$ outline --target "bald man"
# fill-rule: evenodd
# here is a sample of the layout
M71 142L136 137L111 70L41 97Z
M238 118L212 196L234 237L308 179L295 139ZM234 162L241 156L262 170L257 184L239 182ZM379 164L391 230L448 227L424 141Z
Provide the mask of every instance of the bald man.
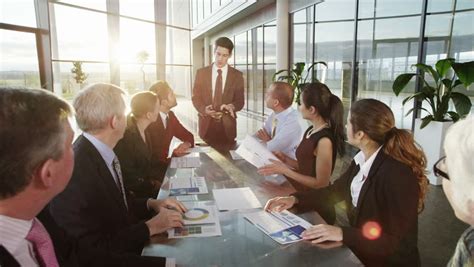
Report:
M299 114L295 109L291 107L293 100L294 91L290 84L283 82L274 82L269 87L266 94L265 101L266 107L273 111L264 123L263 127L254 135L265 144L270 151L280 151L289 156L295 159L295 151L301 140L303 130L299 124Z

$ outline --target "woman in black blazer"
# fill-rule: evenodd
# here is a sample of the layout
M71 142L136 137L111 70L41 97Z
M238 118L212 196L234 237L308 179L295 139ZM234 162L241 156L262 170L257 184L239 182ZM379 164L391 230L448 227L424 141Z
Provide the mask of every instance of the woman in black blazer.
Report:
M279 197L268 200L265 210L279 211L296 206L298 210L315 209L325 218L334 218L334 204L344 200L350 225L344 226L336 226L324 224L315 225L303 232L302 237L314 243L320 243L326 241L341 241L351 249L366 266L419 266L420 262L417 241L418 214L423 208L423 202L427 187L427 179L425 175L426 159L422 151L416 146L412 134L405 130L397 129L394 124L394 117L389 107L375 99L363 99L353 104L347 119L347 130L348 142L361 150L354 158L350 166L341 177L328 187L305 192L300 192L288 197Z
M125 189L137 197L144 198L155 198L160 188L162 177L166 168L158 164L154 164L152 161L151 138L146 130L149 125L157 120L159 113L160 103L158 97L152 92L140 92L132 96L131 103L131 112L127 118L127 127L125 131L124 136L115 146L114 151L120 161Z

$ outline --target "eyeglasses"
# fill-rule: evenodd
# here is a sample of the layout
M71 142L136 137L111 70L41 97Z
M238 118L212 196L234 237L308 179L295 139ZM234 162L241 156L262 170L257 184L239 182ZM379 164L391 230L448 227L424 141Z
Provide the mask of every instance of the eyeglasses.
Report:
M440 166L445 166L445 162L446 156L445 156L441 158L433 165L433 170L434 174L436 177L440 177L444 178L448 180L450 179L448 174L440 168L442 167Z

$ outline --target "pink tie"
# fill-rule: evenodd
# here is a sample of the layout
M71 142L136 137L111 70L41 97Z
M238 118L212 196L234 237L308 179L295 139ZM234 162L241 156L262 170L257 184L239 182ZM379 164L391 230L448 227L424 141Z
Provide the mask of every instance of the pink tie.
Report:
M26 240L30 241L33 245L36 257L42 267L55 267L59 266L55 253L52 241L48 233L41 222L38 219L34 218L32 226L29 233L26 237Z

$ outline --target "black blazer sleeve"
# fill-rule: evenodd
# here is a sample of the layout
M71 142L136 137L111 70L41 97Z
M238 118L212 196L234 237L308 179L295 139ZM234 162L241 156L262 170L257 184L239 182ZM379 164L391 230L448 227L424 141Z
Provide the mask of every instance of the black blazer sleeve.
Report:
M109 252L86 244L80 244L78 240L67 234L63 229L58 226L50 214L48 208L46 208L37 216L49 233L54 245L56 256L61 267L62 266L124 266L165 266L166 258L154 257L147 257L126 253L121 254Z
M417 219L418 213L418 198L420 191L416 176L408 166L400 163L397 164L393 159L385 160L385 164L381 167L377 176L378 181L376 185L379 205L385 214L380 214L379 218L374 218L379 224L381 228L381 236L373 241L365 238L362 231L363 225L359 225L357 227L342 227L343 233L343 242L361 255L369 255L388 260L392 264L399 265L393 261L403 260L389 256L395 254L410 255L410 250L416 247ZM377 205L374 203L367 203L367 205ZM369 220L363 220L362 224ZM408 240L412 237L415 240ZM360 217L365 215L361 213Z
M79 145L75 143L75 165L71 179L65 190L54 198L50 205L50 211L56 222L73 236L93 246L115 252L132 252L139 253L149 238L149 231L144 222L132 221L130 215L125 208L109 170L106 166L97 150L93 148L92 144L83 137L79 137ZM142 209L146 209L145 200L140 200L136 205L143 205ZM135 205L130 205L131 210Z

